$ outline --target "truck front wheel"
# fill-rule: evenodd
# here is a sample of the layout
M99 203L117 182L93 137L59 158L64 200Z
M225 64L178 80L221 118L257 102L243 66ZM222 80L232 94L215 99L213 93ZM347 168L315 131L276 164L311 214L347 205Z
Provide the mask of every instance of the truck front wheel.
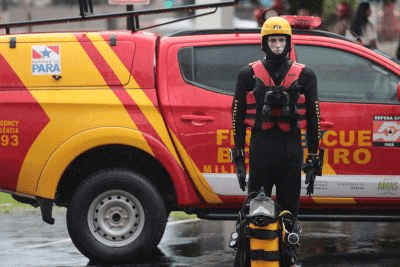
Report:
M75 246L87 257L95 261L106 263L110 262L114 263L128 261L153 251L160 241L165 229L167 218L165 205L157 189L141 175L130 170L122 169L110 169L101 171L92 175L81 184L74 193L67 211L67 225L70 236Z

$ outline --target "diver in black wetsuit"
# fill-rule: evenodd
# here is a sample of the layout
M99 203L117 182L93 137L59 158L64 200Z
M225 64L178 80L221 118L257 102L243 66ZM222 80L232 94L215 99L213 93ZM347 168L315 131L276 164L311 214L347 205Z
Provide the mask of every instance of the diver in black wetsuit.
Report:
M283 210L287 210L297 217L301 185L301 171L303 156L301 137L301 129L306 129L307 137L308 154L306 162L312 166L318 161L319 130L319 105L317 93L317 80L314 72L309 68L301 64L288 60L288 54L291 49L291 37L292 33L290 25L283 17L273 17L266 20L261 29L262 49L266 54L264 59L252 63L242 68L238 76L232 111L235 146L231 151L232 161L235 163L240 187L245 190L246 181L245 156L244 149L246 128L251 126L251 136L249 152L249 178L248 193L259 190L263 186L267 195L271 195L272 187L276 186L277 201Z
M303 156L301 136L301 129L306 129L307 136L308 154L304 170L307 170L306 183L308 183L307 194L313 194L315 174L321 163L318 158L318 149L320 132L319 125L319 103L317 93L317 80L313 71L304 65L289 60L287 56L291 49L291 37L292 33L290 25L283 17L272 17L265 21L261 29L262 49L266 54L264 59L252 63L242 68L238 76L232 111L235 148L231 149L231 159L236 165L237 175L240 187L244 191L246 186L245 143L246 128L251 126L251 135L249 151L249 176L248 195L263 188L267 196L271 196L273 186L276 186L276 200L282 210L289 211L290 215L285 220L285 229L290 233L300 234L302 228L297 218L299 206L299 200L301 188L301 175ZM296 246L285 245L280 248L282 267L298 266L295 250ZM314 175L308 176L310 168Z

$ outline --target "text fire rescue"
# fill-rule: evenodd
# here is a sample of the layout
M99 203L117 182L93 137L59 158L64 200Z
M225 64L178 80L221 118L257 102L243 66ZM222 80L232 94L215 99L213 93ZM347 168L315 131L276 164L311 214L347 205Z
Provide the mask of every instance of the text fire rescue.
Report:
M325 147L325 155L324 162L328 162L335 165L342 164L356 164L363 165L368 164L371 160L371 152L368 148L372 146L372 130L353 130L347 131L341 130L339 131L329 130L324 133L321 142L321 146ZM216 133L217 157L217 165L203 165L203 173L234 173L235 171L233 164L230 164L230 158L229 149L234 146L233 131L226 129L219 129ZM250 132L248 129L246 137L246 152L248 152L248 146L250 142Z

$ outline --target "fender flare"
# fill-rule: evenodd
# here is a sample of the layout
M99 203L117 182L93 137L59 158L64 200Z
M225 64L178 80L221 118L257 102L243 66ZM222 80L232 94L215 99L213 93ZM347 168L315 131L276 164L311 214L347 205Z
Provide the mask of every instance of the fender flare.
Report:
M153 151L156 149L166 157L156 158L166 169L170 175L174 186L178 204L190 203L190 193L194 190L188 182L187 177L181 163L176 160L168 149L158 140L153 137L136 130L120 127L103 127L87 130L75 135L64 142L54 151L46 163L39 178L36 190L36 196L51 199L55 199L57 188L61 178L65 170L73 160L83 153L89 150L100 146L116 144L126 145L140 149L155 157Z

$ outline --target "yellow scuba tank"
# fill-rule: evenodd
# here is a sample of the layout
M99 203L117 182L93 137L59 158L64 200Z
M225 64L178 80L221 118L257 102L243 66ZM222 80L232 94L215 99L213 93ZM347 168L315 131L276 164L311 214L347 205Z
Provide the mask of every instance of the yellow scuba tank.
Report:
M263 190L261 190L256 197L250 200L248 218L249 222L248 229L249 248L251 263L250 267L262 267L266 266L271 267L280 267L280 260L279 245L282 235L280 230L276 204L271 198L266 196Z
M251 267L280 267L279 245L281 237L278 233L280 232L278 220L265 226L257 226L251 223L249 226L250 232L257 233L257 231L260 235L255 234L249 238L250 252L252 256L251 259ZM262 236L264 233L264 237Z
M232 233L229 246L237 250L234 267L275 267L298 266L294 249L298 244L299 238L298 233L302 231L297 219L288 211L280 212L279 206L270 197L266 196L263 189L258 192L254 192L249 195L242 207L239 213L239 217L236 226L236 232ZM301 230L293 232L294 228Z

